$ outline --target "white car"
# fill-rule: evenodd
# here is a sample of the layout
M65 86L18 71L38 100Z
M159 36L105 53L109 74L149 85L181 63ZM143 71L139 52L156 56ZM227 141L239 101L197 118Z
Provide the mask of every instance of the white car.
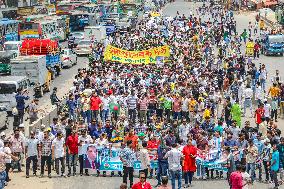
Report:
M80 55L88 55L92 53L94 43L93 45L93 42L90 40L82 40L80 41L79 41L77 46L75 50L75 52L77 56Z
M77 57L75 53L70 49L63 49L61 52L62 67L64 68L68 67L68 68L73 66L74 65L78 64L77 63Z

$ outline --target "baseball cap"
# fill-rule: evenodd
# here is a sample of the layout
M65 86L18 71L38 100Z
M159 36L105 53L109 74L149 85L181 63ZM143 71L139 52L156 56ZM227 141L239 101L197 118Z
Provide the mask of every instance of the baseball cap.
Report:
M19 125L19 128L24 128L24 124L23 123Z
M138 137L144 137L146 135L142 132L140 132L139 134L138 132Z

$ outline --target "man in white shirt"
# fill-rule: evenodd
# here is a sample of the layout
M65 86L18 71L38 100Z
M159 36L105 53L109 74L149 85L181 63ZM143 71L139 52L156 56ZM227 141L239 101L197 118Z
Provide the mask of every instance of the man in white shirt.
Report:
M27 139L26 143L25 144L25 148L26 166L26 178L29 178L29 174L30 166L31 161L33 161L33 175L36 176L37 166L38 159L39 155L38 153L39 143L38 139L35 138L35 134L32 130L32 132L30 132L30 139Z
M243 93L244 100L243 115L244 117L246 114L246 108L249 107L251 112L251 118L253 114L252 103L253 91L250 86L251 85L247 85L247 86Z
M264 99L264 116L267 123L267 125L269 121L271 116L271 106L267 101L267 99Z
M64 161L66 153L65 151L66 147L65 148L65 143L62 132L58 130L56 138L53 140L52 145L52 159L55 160L55 167L57 175L59 175L59 160L61 164L61 175L62 177L66 177L65 174L65 161Z
M81 133L81 134L78 138L79 147L78 150L79 159L80 167L80 176L84 175L83 174L83 165L84 161L83 156L83 146L85 145L92 144L93 142L93 140L89 134L88 136L86 130L82 130ZM89 176L88 171L88 169L85 169L85 173L88 177Z
M105 122L107 118L108 120L109 110L109 105L111 100L109 96L105 93L104 93L102 98L101 96L102 104L102 121L104 125Z
M178 147L176 143L172 145L172 149L165 154L165 158L169 158L168 159L169 170L171 177L172 188L175 188L175 182L177 176L178 182L178 188L180 189L182 184L182 171L181 160L183 159L183 155L181 151L178 150Z

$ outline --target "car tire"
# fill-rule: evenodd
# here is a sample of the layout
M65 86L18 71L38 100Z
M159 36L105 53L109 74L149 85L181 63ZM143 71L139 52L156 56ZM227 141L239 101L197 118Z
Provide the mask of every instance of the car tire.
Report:
M280 53L280 56L283 56L283 53Z

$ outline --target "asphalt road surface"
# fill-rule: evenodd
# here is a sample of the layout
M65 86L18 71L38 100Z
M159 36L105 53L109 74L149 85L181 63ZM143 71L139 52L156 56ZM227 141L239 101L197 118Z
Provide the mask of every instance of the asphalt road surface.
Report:
M11 176L12 180L7 187L7 189L52 189L50 188L59 189L92 189L96 188L101 189L118 189L120 184L122 183L122 178L116 177L99 177L91 176L87 177L85 176L81 177L79 176L67 178L56 178L48 179L47 177L43 178L30 177L29 179L25 179L24 173L12 173ZM63 70L62 75L54 80L52 87L56 86L59 90L59 95L65 94L72 83L73 77L76 73L78 68L84 67L87 63L87 59L83 58L79 58L78 65L75 66L69 69ZM276 69L280 70L281 77L284 77L284 57L279 57L263 56L261 55L260 59L255 61L257 64L262 63L266 65L268 71L269 79L274 74ZM173 3L166 6L164 10L164 15L176 16L175 15L178 10L182 14L189 15L191 9L193 12L196 8L193 3L185 2L181 0L177 0L177 1ZM205 181L193 181L192 189L225 189L229 188L226 180L209 180ZM254 17L255 13L243 13L235 16L239 33L245 28L247 28L249 21L254 21ZM268 184L258 183L257 182L250 188L255 189L268 189ZM50 102L49 94L45 94L45 96L39 100L42 107ZM284 128L283 119L279 119L278 124L283 133ZM154 187L157 183L155 179L149 180ZM242 121L249 120L254 121L250 118L246 118ZM136 177L135 181L139 180ZM280 188L284 188L282 185Z

